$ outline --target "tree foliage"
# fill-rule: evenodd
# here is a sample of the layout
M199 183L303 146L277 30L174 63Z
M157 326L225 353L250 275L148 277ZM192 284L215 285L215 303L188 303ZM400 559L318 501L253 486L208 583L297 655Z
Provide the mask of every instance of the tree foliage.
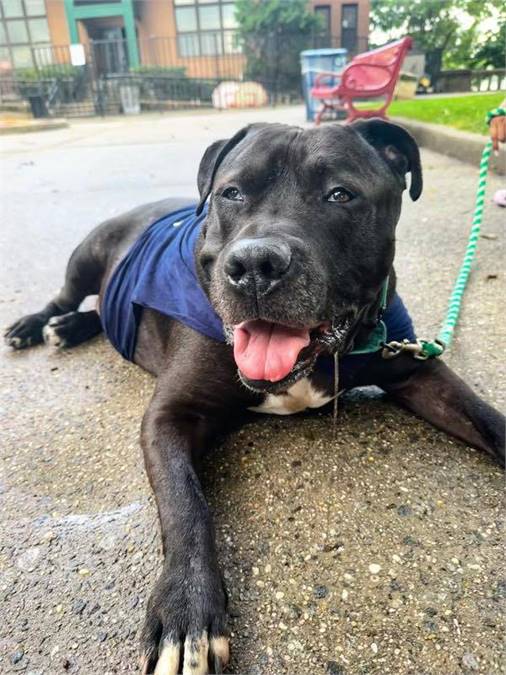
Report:
M481 21L495 14L497 18L497 28L489 38L493 40L499 35L506 20L506 6L503 0L371 0L371 20L374 28L380 29L391 39L403 34L413 37L418 47L431 54L436 70L442 65L446 67L468 67L474 63L473 54L476 50L478 28ZM495 53L500 50L499 45Z
M496 68L506 68L506 21L505 19L496 31L489 31L485 36L484 41L473 50L471 57L471 66L479 68L493 67Z
M238 22L238 34L247 62L245 76L263 82L271 93L284 92L298 92L300 88L300 64L299 55L302 50L311 46L311 37L321 29L320 19L310 10L307 0L236 0L236 18Z

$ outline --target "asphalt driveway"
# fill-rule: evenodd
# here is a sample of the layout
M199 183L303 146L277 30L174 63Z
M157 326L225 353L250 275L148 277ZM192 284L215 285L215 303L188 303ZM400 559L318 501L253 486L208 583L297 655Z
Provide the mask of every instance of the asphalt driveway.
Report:
M321 673L502 673L506 577L501 529L502 473L491 461L369 392L349 397L342 406L336 440L327 417L261 418L236 434L208 457L205 485L215 514L219 551L231 600L232 672L271 675ZM0 561L2 673L126 673L137 669L137 640L146 602L161 559L155 509L144 474L138 440L139 423L154 386L152 378L124 360L100 337L72 351L56 352L42 346L19 354L2 348L0 382L1 526ZM60 285L68 254L95 223L133 206L170 195L194 195L197 164L207 144L255 120L301 122L301 108L244 113L175 115L84 121L62 130L3 138L0 291L0 326L41 307ZM398 232L397 268L401 293L413 314L420 336L434 336L465 247L478 172L471 166L424 151L426 191L417 204L407 200ZM504 262L504 210L488 204L484 230L457 337L447 361L490 402L504 406L505 381ZM501 186L500 178L491 175L490 191Z

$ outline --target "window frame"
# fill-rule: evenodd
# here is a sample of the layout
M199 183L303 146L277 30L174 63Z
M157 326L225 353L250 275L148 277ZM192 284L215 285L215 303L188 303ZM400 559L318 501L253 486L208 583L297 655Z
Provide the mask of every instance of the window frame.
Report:
M40 9L43 13L34 13L30 11L30 0L20 0L21 14L15 17L6 15L3 3L0 4L0 20L5 36L5 40L0 46L2 50L8 54L8 59L11 65L12 71L28 68L37 68L37 62L34 50L41 47L51 47L51 39L48 21L47 12L44 3L40 3ZM43 40L33 40L30 22L35 20L45 20L47 28L47 38ZM27 38L26 40L12 40L9 29L9 24L22 21ZM14 56L15 51L20 48L30 49L31 58L31 65L17 65Z
M323 3L321 4L314 5L314 12L316 16L323 16L325 19L325 25L321 31L327 35L332 35L332 5Z
M225 36L230 34L235 35L238 30L224 27L224 16L223 7L229 5L233 6L235 2L228 0L179 0L175 0L174 5L174 20L176 29L177 51L180 58L220 57L241 54L238 50L230 51ZM176 10L182 8L191 8L194 10L196 19L196 30L188 31L181 31L178 26ZM219 27L214 29L208 29L202 28L199 9L215 7L219 10ZM215 36L215 45L218 42L216 51L209 51L209 43L205 43L211 36ZM193 39L192 49L187 50L183 45L185 39ZM184 53L188 51L193 53Z

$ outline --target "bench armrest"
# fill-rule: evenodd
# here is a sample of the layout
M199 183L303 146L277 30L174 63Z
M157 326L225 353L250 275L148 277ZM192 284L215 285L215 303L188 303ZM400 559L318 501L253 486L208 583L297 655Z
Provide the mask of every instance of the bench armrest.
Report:
M318 73L315 79L313 86L315 88L325 84L325 80L329 79L333 80L332 86L338 86L343 74L334 72L328 71Z

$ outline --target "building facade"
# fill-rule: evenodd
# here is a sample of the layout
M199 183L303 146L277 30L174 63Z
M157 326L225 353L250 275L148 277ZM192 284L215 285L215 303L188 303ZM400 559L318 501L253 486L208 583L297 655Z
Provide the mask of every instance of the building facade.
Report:
M311 0L311 5L316 14L320 16L324 30L330 37L330 42L333 46L346 48L351 55L367 50L367 46L369 31L370 0L358 0L354 2L350 2L339 0L324 2L320 0Z
M235 38L234 0L0 0L0 62L4 70L8 67L15 69L35 67L63 59L63 48L79 42L87 48L91 42L99 48L96 53L98 67L109 72L119 72L142 66L159 66L184 67L188 76L196 73L200 77L215 77L218 70L221 77L239 76L243 65L243 59ZM366 49L369 26L369 0L350 2L339 0L309 0L314 10L321 18L324 33L328 34L328 46L345 47L352 53Z

